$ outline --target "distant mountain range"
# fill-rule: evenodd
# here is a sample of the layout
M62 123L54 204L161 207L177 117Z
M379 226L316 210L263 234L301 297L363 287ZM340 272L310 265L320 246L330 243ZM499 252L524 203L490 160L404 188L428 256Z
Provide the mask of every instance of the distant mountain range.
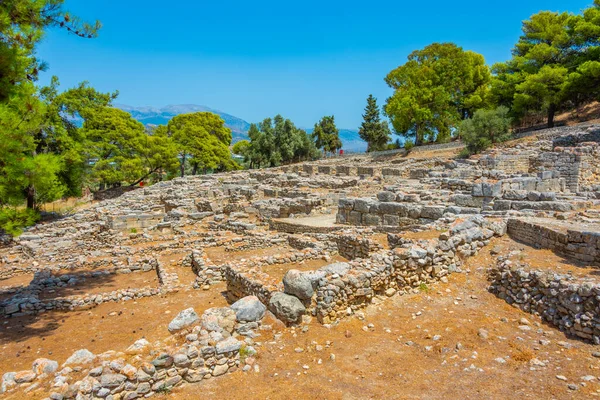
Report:
M116 103L116 107L128 112L137 120L146 125L157 125L166 124L173 117L180 114L203 111L210 112L220 115L226 123L224 124L232 130L232 139L233 143L243 140L248 140L247 133L250 125L247 121L229 114L200 105L187 104L183 105L169 105L161 108L151 107L135 107ZM344 150L354 152L366 152L367 144L359 138L358 130L340 129L339 136L342 141ZM312 129L305 129L308 133L312 133Z
M161 108L149 107L136 107L120 104L115 104L116 107L128 112L137 120L146 125L162 125L167 124L170 119L177 115L182 114L196 112L211 112L219 115L225 122L226 126L232 130L233 143L241 140L248 139L247 134L250 124L242 119L231 115L205 106L189 104L183 105L169 105Z

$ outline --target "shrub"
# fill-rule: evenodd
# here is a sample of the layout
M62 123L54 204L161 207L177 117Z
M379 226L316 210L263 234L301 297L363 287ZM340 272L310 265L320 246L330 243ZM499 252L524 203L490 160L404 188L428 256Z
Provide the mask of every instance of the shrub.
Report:
M482 151L494 144L508 140L511 136L509 131L511 120L508 116L508 108L501 106L493 110L480 110L476 111L473 117L462 122L459 129L459 133L466 145L467 150L471 154L477 153Z
M409 152L413 149L415 145L414 141L410 140L406 140L404 144L404 149L408 152Z
M0 208L0 229L12 236L19 236L22 232L23 228L33 225L39 220L40 216L37 211L30 209L24 209L10 208Z

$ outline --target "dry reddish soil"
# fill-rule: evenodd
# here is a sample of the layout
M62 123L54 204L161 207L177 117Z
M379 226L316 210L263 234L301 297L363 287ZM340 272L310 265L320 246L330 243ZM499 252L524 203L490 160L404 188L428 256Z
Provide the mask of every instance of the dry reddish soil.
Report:
M435 284L426 292L389 298L365 309L365 320L352 317L329 329L313 321L304 334L300 328L282 330L282 338L274 339L273 333L264 332L257 362L260 372L236 373L204 382L200 386L188 385L175 389L167 398L179 400L196 398L200 389L204 397L219 399L502 399L510 398L555 399L572 399L593 398L600 394L600 359L593 357L595 346L565 337L563 333L545 324L538 318L510 306L487 291L486 269L497 262L488 252L494 245L517 250L525 246L503 237L468 261L465 267L471 272L450 275L448 283ZM587 375L597 377L582 387L583 377ZM485 339L477 333L480 328L487 330L489 336ZM522 330L521 318L527 319L529 330ZM576 392L567 388L568 382L577 385ZM566 377L567 382L557 379L557 374ZM372 322L373 328L364 330ZM317 352L316 345L324 346Z
M257 361L259 372L238 372L200 383L176 388L163 398L179 400L202 397L222 399L501 399L509 398L564 399L592 398L600 394L600 359L592 356L595 346L571 339L535 317L510 306L487 291L486 270L497 262L490 250L496 248L502 255L514 251L512 259L538 268L571 270L583 274L597 272L583 266L571 264L547 250L537 250L503 237L495 240L464 265L465 272L450 275L447 283L436 284L418 293L378 299L363 312L364 318L353 316L328 329L315 321L297 328L286 328L269 317L264 323L272 325L272 330L262 330ZM104 303L90 310L46 313L37 316L8 319L0 323L0 371L29 369L34 358L47 357L63 362L78 348L86 348L97 354L109 350L123 351L136 340L144 337L151 342L168 337L167 325L180 310L193 306L199 314L211 307L227 305L224 296L225 284L219 284L206 291L188 289L162 297L151 297L123 303ZM171 254L162 260L188 281L183 268L176 266L181 254ZM19 400L24 393L12 393L6 398ZM28 399L42 399L42 393L30 393ZM320 266L322 259L304 263ZM479 334L480 329L487 330L487 338ZM568 389L568 384L574 384L577 390ZM595 377L590 381L583 380L585 376ZM565 376L566 382L556 376Z
M226 289L223 283L212 287L210 291L194 290L190 289L162 296L149 297L121 303L103 303L92 309L63 312L55 311L43 313L38 315L7 319L0 323L0 372L30 369L33 361L40 357L55 359L62 363L77 349L86 348L96 354L110 350L123 351L138 339L145 338L151 342L169 336L167 325L181 310L192 307L200 314L208 308L226 306L227 302L221 293Z
M207 256L213 263L218 265L236 260L247 259L255 257L259 257L274 256L294 251L293 249L284 244L273 246L268 248L238 251L233 252L227 251L222 247L213 247L205 248L204 250Z

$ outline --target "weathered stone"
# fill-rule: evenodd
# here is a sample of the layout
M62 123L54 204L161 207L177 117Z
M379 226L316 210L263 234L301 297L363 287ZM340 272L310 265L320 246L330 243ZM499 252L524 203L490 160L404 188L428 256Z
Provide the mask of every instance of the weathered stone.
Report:
M177 332L194 324L200 319L199 317L193 308L189 308L182 311L169 323L168 328L169 332L173 333Z
M269 304L269 309L279 319L287 323L295 323L300 320L301 316L305 314L306 309L297 297L280 292L276 292L271 297Z
M231 307L236 313L236 317L238 321L254 322L260 320L264 317L266 310L266 306L260 302L260 300L255 296L247 296L233 303ZM284 282L285 285L285 279Z

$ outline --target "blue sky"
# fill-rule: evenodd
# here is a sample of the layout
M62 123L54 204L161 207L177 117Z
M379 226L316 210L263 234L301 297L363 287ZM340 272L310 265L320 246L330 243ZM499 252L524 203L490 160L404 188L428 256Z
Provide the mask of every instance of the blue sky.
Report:
M405 62L407 54L432 42L452 41L463 47L483 54L489 64L509 58L511 47L519 37L521 21L541 10L578 12L591 4L593 0L506 0L502 2L464 1L400 1L308 0L295 2L275 1L245 1L211 2L191 0L174 0L168 3L155 0L66 0L66 6L74 14L88 20L100 20L104 26L96 40L82 39L58 30L51 30L39 48L38 55L49 63L49 70L42 76L41 83L47 83L52 75L58 75L64 89L86 80L101 91L120 90L118 102L135 106L162 106L170 104L200 104L224 111L252 122L280 113L302 127L310 127L323 115L335 115L338 128L358 128L367 97L372 92L382 105L391 92L382 79L389 71Z

